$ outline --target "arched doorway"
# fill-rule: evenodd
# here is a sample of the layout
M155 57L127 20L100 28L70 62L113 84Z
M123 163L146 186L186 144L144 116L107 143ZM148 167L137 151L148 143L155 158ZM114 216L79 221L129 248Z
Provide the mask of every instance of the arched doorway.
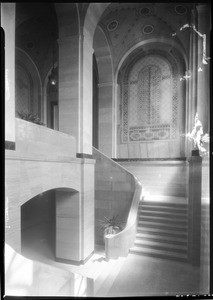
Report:
M25 203L21 207L21 251L23 255L29 257L29 258L40 259L43 257L49 258L53 260L55 259L55 225L56 218L55 197L55 190L50 190L36 196L31 199Z
M49 260L57 260L78 261L79 259L80 230L79 223L80 216L79 215L79 192L73 189L67 188L58 188L46 191L36 196L24 203L21 207L21 251L23 255L33 260L47 261Z
M130 55L129 55L119 71L118 81L120 88L120 129L118 143L118 152L120 158L175 158L184 156L184 139L181 139L181 135L184 131L185 94L184 87L180 82L179 78L184 68L183 61L179 60L176 52L176 58L173 53L169 53L160 49L150 49L146 52L141 49Z

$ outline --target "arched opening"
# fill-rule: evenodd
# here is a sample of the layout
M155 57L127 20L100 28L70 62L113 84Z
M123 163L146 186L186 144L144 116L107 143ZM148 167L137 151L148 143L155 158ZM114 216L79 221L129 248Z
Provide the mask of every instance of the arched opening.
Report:
M26 4L28 3L16 3L16 30L15 34L16 40L16 108L26 113L30 113L37 116L44 123L51 128L55 127L51 124L55 122L50 120L51 111L52 107L46 99L47 85L46 77L50 74L47 73L51 70L58 60L58 48L57 44L58 34L58 26L54 4L48 3L43 4L42 7L36 3ZM54 99L52 100L53 94L51 90L49 97L53 103L57 97L58 91L56 88L54 91ZM56 71L56 80L58 80L57 75Z
M65 188L58 188L56 189L48 190L36 196L24 203L21 207L21 251L23 255L31 259L43 261L60 259L73 260L79 260L80 229L79 226L79 194L76 190Z
M28 54L24 51L20 49L16 49L16 56L15 79L15 105L16 117L23 113L26 114L32 113L30 114L37 115L40 119L41 115L41 95L42 91L41 84L41 79L37 68L35 64Z
M21 250L23 255L32 258L37 259L41 259L41 257L45 257L54 260L55 258L55 250L56 218L56 213L55 190L50 190L36 196L31 199L25 203L21 207Z

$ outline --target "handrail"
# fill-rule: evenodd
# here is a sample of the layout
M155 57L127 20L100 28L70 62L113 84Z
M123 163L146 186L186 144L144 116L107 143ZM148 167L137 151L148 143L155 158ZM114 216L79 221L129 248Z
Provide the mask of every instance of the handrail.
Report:
M123 256L127 256L130 248L134 245L135 237L136 233L137 219L138 208L139 202L142 198L142 186L139 180L133 174L117 163L95 148L93 147L95 151L99 152L102 155L111 161L121 169L125 171L133 177L135 182L135 190L133 196L131 205L127 221L125 228L123 230L116 234L111 235L107 235L105 238L105 245L106 259L119 258L117 257Z

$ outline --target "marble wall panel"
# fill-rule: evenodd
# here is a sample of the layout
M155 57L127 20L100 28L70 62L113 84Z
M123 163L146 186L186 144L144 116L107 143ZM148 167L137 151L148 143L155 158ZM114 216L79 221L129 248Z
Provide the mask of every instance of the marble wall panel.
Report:
M139 161L135 162L131 161L127 162L127 161L124 162L120 161L119 163L124 167L135 175L139 179L143 186L144 192L148 193L152 195L160 195L160 194L164 195L182 197L187 197L188 170L188 166L186 162L182 161L163 161L159 162L149 161Z
M128 149L129 157L134 158L140 158L141 156L140 149L140 145L139 143L135 143L133 144L129 143L128 145Z
M62 157L67 158L76 156L76 142L74 137L57 131L52 130L48 128L19 119L16 119L16 153L21 157L31 157L35 158L37 156L42 157L46 157L48 154L48 157Z
M118 158L174 158L179 157L181 156L180 151L180 145L178 141L146 141L148 142L127 143L123 143L123 144L118 142L117 148L118 147L117 153L118 153L117 159Z

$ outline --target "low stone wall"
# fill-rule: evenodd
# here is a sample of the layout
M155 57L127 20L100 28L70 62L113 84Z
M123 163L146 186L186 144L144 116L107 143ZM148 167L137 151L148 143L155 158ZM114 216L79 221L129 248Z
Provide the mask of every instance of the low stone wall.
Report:
M16 141L15 139L16 147L16 151L20 156L25 157L32 156L36 157L49 158L47 159L54 158L61 159L73 157L76 157L76 139L72 136L49 128L16 118Z

